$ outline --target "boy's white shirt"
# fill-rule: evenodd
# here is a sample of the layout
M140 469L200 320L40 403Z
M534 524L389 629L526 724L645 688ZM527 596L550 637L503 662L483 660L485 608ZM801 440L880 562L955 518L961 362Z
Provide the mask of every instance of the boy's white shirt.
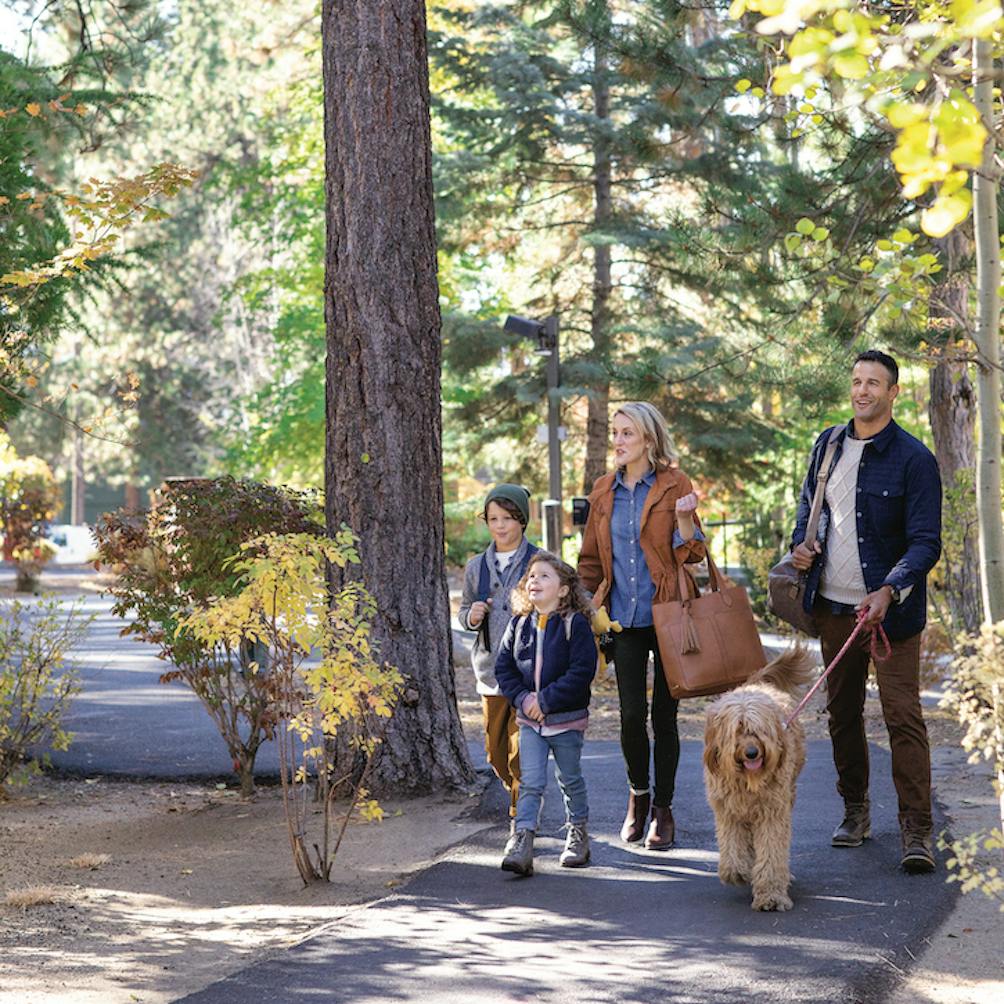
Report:
M495 558L499 571L503 573L514 557L518 548L505 552L499 551L496 546Z

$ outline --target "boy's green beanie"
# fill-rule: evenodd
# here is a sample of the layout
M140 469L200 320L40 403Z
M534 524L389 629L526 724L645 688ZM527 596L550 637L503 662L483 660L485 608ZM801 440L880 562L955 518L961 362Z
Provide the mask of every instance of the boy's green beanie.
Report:
M500 483L490 490L485 501L485 511L490 501L505 500L514 504L522 515L522 523L525 528L529 521L529 507L530 493L522 486L510 483Z

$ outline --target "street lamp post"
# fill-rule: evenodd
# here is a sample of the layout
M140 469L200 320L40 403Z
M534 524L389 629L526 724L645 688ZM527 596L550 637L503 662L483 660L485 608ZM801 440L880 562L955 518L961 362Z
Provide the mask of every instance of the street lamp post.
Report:
M545 549L560 556L562 539L561 439L563 431L560 425L560 385L559 320L557 315L551 315L542 322L511 315L505 321L504 330L509 333L536 339L538 346L535 352L547 357L546 379L547 383L547 436L549 475L548 486L549 498L543 502L542 512L543 541Z
M545 501L543 510L544 542L545 549L560 556L562 539L562 487L561 483L560 386L559 321L557 315L551 315L544 321L544 334L549 352L547 359L548 439L549 482L549 499Z

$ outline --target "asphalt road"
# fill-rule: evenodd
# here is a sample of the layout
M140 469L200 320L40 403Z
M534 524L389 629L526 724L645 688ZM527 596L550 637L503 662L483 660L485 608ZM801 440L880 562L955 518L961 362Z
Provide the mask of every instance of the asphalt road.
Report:
M839 812L828 743L812 742L796 805L792 861L794 910L779 915L751 911L748 891L719 884L712 816L703 796L699 743L685 743L675 804L679 848L663 853L628 848L616 838L625 797L622 760L615 742L586 740L585 757L593 837L593 866L576 872L559 868L561 802L552 781L533 878L521 879L498 870L506 830L497 826L457 848L397 894L359 911L304 943L183 999L188 1004L274 1004L315 1001L373 1004L400 1001L446 1004L545 1002L549 1004L767 1002L878 1002L953 905L957 887L945 884L943 869L933 876L907 876L899 871L896 808L887 753L873 748L873 838L859 849L832 849L828 841Z

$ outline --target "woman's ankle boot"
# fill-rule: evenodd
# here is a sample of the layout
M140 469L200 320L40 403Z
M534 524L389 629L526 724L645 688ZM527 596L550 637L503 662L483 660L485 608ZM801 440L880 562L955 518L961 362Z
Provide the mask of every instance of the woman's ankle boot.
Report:
M674 845L675 837L675 821L670 807L655 806L652 810L652 817L645 843L645 848L653 850L665 850L670 848Z
M629 795L629 800L626 815L621 830L621 839L629 843L640 841L644 835L650 807L650 793L637 794L632 790Z

